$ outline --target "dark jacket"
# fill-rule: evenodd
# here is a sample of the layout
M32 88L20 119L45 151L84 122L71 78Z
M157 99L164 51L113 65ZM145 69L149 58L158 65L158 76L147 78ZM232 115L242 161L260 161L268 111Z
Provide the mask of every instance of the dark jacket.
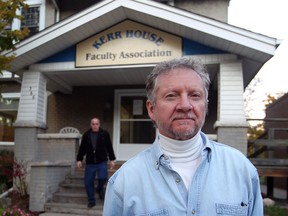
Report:
M77 161L82 161L85 155L86 155L86 164L94 164L98 163L109 160L114 160L116 159L114 153L112 144L109 133L105 130L101 128L100 127L98 134L97 143L95 151L94 150L92 145L91 136L91 134L90 136L92 130L90 129L83 134L81 142L77 157Z

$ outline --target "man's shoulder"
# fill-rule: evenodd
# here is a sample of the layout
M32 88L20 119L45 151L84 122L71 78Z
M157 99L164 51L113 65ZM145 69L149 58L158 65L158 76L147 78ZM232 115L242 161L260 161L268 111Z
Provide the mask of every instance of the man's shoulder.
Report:
M99 129L99 134L102 134L109 135L109 133L106 129L100 128Z
M239 150L234 147L227 144L225 144L213 141L210 141L210 145L212 149L212 155L214 150L214 154L225 154L233 156L237 156L246 158L246 156Z
M89 130L86 130L82 136L83 137L89 135L89 134L91 131L91 129L87 129Z
M212 152L211 153L212 158L213 158L224 163L228 163L232 165L233 164L240 167L242 166L247 167L247 166L253 169L254 171L254 167L250 161L245 154L244 154L239 150L233 147L226 144L224 144L212 141L210 144Z
M238 163L246 164L246 165L250 163L249 159L247 157L244 153L232 146L215 141L209 140L206 144L206 149L209 149L209 157L213 159L212 160L218 161L220 163L229 163L233 161L238 161Z

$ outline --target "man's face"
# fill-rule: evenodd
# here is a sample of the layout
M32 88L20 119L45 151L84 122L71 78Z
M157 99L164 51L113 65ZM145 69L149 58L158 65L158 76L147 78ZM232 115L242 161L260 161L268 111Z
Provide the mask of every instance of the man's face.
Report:
M92 119L90 125L93 132L98 132L100 127L100 121L97 119Z
M156 91L155 96L156 102L154 108L149 100L147 101L146 105L150 118L155 121L161 134L173 139L182 140L186 140L192 138L202 127L205 121L206 109L206 98L203 83L199 75L195 73L192 69L188 69L178 68L180 69L175 69L171 72L163 75L159 77L156 83Z

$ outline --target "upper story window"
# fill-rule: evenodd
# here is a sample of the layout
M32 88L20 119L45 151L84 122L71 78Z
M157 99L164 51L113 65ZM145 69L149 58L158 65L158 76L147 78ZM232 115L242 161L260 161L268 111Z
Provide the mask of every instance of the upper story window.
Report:
M12 25L12 30L21 29L27 26L30 31L29 36L33 35L38 32L44 29L45 27L45 0L26 0L25 4L26 3L29 7L21 10L22 11L17 11L17 14L21 15L25 18L22 20L15 19Z
M30 32L29 31L29 36L31 36L39 32L40 10L40 6L33 6L35 7L30 7L26 9L22 9L22 13L21 13L24 18L25 19L21 20L21 29L25 27L27 27L28 28Z

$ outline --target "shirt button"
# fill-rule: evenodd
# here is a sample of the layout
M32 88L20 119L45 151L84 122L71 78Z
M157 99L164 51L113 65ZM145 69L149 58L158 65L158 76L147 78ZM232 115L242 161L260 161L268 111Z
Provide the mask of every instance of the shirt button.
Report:
M164 155L164 159L167 160L170 158L166 155Z
M194 208L192 211L193 216L195 213L196 215L196 210Z
M176 179L176 183L180 183L181 180L180 179Z

